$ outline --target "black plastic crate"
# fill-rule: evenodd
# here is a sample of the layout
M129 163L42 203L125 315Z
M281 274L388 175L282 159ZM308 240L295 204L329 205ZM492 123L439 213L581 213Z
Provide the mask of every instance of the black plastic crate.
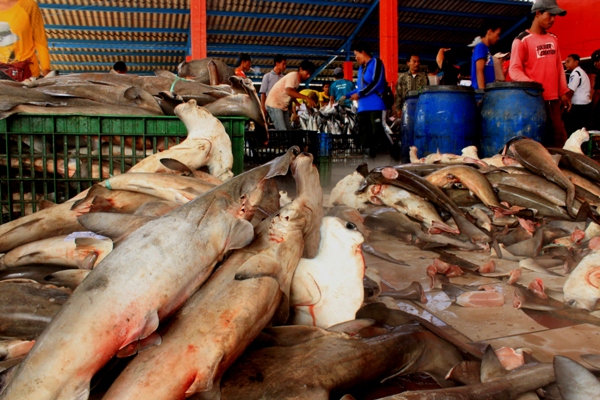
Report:
M250 131L246 131L245 154L244 158L246 169L258 165L268 162L274 158L283 154L292 146L298 146L302 151L311 153L315 158L318 156L319 146L318 135L316 131L296 130L284 131L274 130L270 130L268 143L265 145L259 137L255 136L254 132Z

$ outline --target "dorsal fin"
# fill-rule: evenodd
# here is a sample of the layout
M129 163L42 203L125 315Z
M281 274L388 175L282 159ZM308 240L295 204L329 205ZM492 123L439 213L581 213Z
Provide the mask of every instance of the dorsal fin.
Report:
M486 349L482 358L481 367L481 372L480 374L482 383L488 382L502 378L508 374L508 371L503 367L494 350L491 345L486 348Z

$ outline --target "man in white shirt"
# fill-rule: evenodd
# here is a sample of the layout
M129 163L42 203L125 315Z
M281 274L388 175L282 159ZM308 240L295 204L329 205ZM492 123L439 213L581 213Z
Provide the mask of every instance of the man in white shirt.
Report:
M591 86L589 78L579 65L580 57L576 54L571 54L566 59L565 66L570 75L568 86L569 90L567 94L571 99L572 107L570 111L564 114L565 127L569 135L583 127L590 127L592 107Z

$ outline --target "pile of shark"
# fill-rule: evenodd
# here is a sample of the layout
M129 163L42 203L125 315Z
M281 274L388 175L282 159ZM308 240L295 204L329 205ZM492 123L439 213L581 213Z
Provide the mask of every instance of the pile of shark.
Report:
M155 76L144 76L132 74L88 73L47 76L41 79L31 80L23 82L0 81L0 89L3 94L0 100L0 118L5 118L16 113L44 114L117 115L152 116L171 115L177 105L192 99L216 116L245 116L263 128L266 123L255 88L251 80L234 76L234 70L219 60L207 58L179 64L177 74L162 70L155 71Z
M313 156L295 147L267 163L233 177L230 139L215 116L191 98L173 110L188 128L188 137L178 145L146 158L121 175L113 176L72 198L0 226L0 399L52 400L65 399L352 399L352 387L375 384L397 376L426 373L440 389L397 393L389 399L517 399L543 390L565 400L591 398L600 392L600 383L584 366L558 355L552 364L525 357L509 366L510 356L489 347L483 352L455 341L427 321L394 307L392 298L426 302L422 285L413 283L403 290L383 292L376 270L366 267L363 251L377 253L366 241L373 230L390 230L410 240L483 252L497 251L496 257L525 257L501 238L520 235L517 244L540 239L539 248L566 235L571 241L563 246L573 258L559 258L564 266L571 266L578 290L564 300L569 306L590 307L595 294L596 242L585 238L592 231L584 226L596 214L592 196L559 179L558 172L547 176L563 193L557 225L551 225L543 211L507 200L470 183L473 176L509 173L482 160L474 162L470 156L445 157L468 161L462 165L418 164L360 170L340 182L331 196L339 204L330 208L323 206L323 194ZM522 176L536 167L560 172L559 167L538 164L554 153L577 166L585 160L562 149L541 150L530 140L510 142L502 159L519 162ZM430 274L434 287L461 267L437 259ZM484 292L455 286L450 289L484 294L464 299L463 304L489 306L495 300ZM489 212L470 213L460 198L480 199ZM465 193L450 196L441 188L460 182ZM280 192L284 181L296 187L291 199ZM482 274L493 273L491 265L479 266ZM544 266L539 254L527 257Z

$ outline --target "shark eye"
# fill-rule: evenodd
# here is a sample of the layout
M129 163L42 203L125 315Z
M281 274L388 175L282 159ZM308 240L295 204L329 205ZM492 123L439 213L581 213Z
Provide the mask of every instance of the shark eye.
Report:
M352 230L357 230L357 228L355 224L351 222L346 222L346 225L345 225L347 229Z

